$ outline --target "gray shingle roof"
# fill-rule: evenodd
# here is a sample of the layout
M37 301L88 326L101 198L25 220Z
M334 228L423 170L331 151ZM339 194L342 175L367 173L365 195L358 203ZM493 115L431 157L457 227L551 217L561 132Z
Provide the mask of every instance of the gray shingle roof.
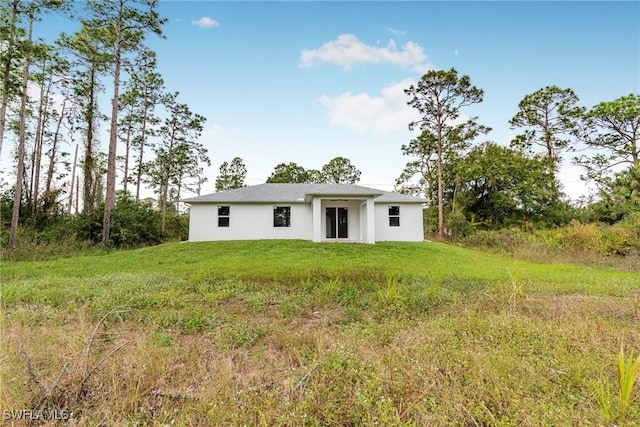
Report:
M426 203L427 200L413 196L399 193L397 192L383 192L385 193L375 199L375 202L394 203L394 202L399 203Z
M361 186L346 184L273 184L267 183L195 197L183 200L187 203L266 203L270 202L309 203L313 195L346 197L363 196L373 196L376 202L384 202L425 203L424 199L393 192L389 192Z

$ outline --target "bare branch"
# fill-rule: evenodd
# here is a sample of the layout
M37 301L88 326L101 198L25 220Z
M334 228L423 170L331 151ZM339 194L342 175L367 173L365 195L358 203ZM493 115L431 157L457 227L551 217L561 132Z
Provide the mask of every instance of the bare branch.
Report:
M60 381L68 366L68 362L65 362L62 367L57 377L52 384L48 391L42 398L38 406L38 411L44 408L44 406L47 400L48 399L52 397L54 391L57 387Z
M29 375L30 377L37 386L42 394L46 394L46 389L34 371L32 366L31 361L24 348L23 342L21 339L20 344L20 351L25 361Z
M90 378L97 369L110 357L126 345L129 344L129 341L125 341L106 355L93 367L89 373L85 375L81 384L77 396L78 400L84 391L85 386Z
M173 399L180 399L184 400L189 399L195 399L197 396L193 393L184 393L170 390L166 392L161 390L155 390L150 393L155 397L167 397Z
M304 390L312 374L318 369L321 364L322 363L318 363L312 367L296 384L294 388L290 393L290 397L291 396L296 392L300 392Z
M105 322L108 317L112 314L119 314L123 312L128 312L133 311L129 308L125 307L116 307L104 315L97 323L90 337L86 348L84 353L85 359L85 378L87 377L89 370L89 358L92 346L99 329Z

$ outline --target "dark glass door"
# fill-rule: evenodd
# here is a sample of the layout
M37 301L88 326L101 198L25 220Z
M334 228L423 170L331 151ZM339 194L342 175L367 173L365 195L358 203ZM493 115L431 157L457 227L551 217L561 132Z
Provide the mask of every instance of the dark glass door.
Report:
M348 238L348 209L343 207L328 207L326 210L326 238Z
M348 220L347 222L348 213L347 208L337 208L338 212L338 238L348 238Z

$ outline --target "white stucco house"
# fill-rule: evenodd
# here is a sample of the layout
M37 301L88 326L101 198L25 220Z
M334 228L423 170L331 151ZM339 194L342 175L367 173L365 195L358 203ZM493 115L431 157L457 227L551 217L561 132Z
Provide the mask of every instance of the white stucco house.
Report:
M425 200L416 197L354 185L342 184L262 184L191 198L184 200L190 207L189 241L249 240L258 239L300 239L318 242L336 241L374 243L378 241L423 241L423 229L422 207Z

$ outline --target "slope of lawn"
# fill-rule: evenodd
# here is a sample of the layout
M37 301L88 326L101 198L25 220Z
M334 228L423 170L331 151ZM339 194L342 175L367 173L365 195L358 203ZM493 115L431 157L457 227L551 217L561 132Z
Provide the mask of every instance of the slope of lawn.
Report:
M637 399L624 405L617 401L616 356L624 344L625 354L640 351L640 274L563 264L530 263L437 243L317 244L301 241L250 241L172 244L137 250L36 262L5 263L2 267L2 350L0 404L3 410L37 409L45 416L64 410L79 425L473 425L634 425L640 423L638 385L633 391ZM605 399L608 386L613 397Z

